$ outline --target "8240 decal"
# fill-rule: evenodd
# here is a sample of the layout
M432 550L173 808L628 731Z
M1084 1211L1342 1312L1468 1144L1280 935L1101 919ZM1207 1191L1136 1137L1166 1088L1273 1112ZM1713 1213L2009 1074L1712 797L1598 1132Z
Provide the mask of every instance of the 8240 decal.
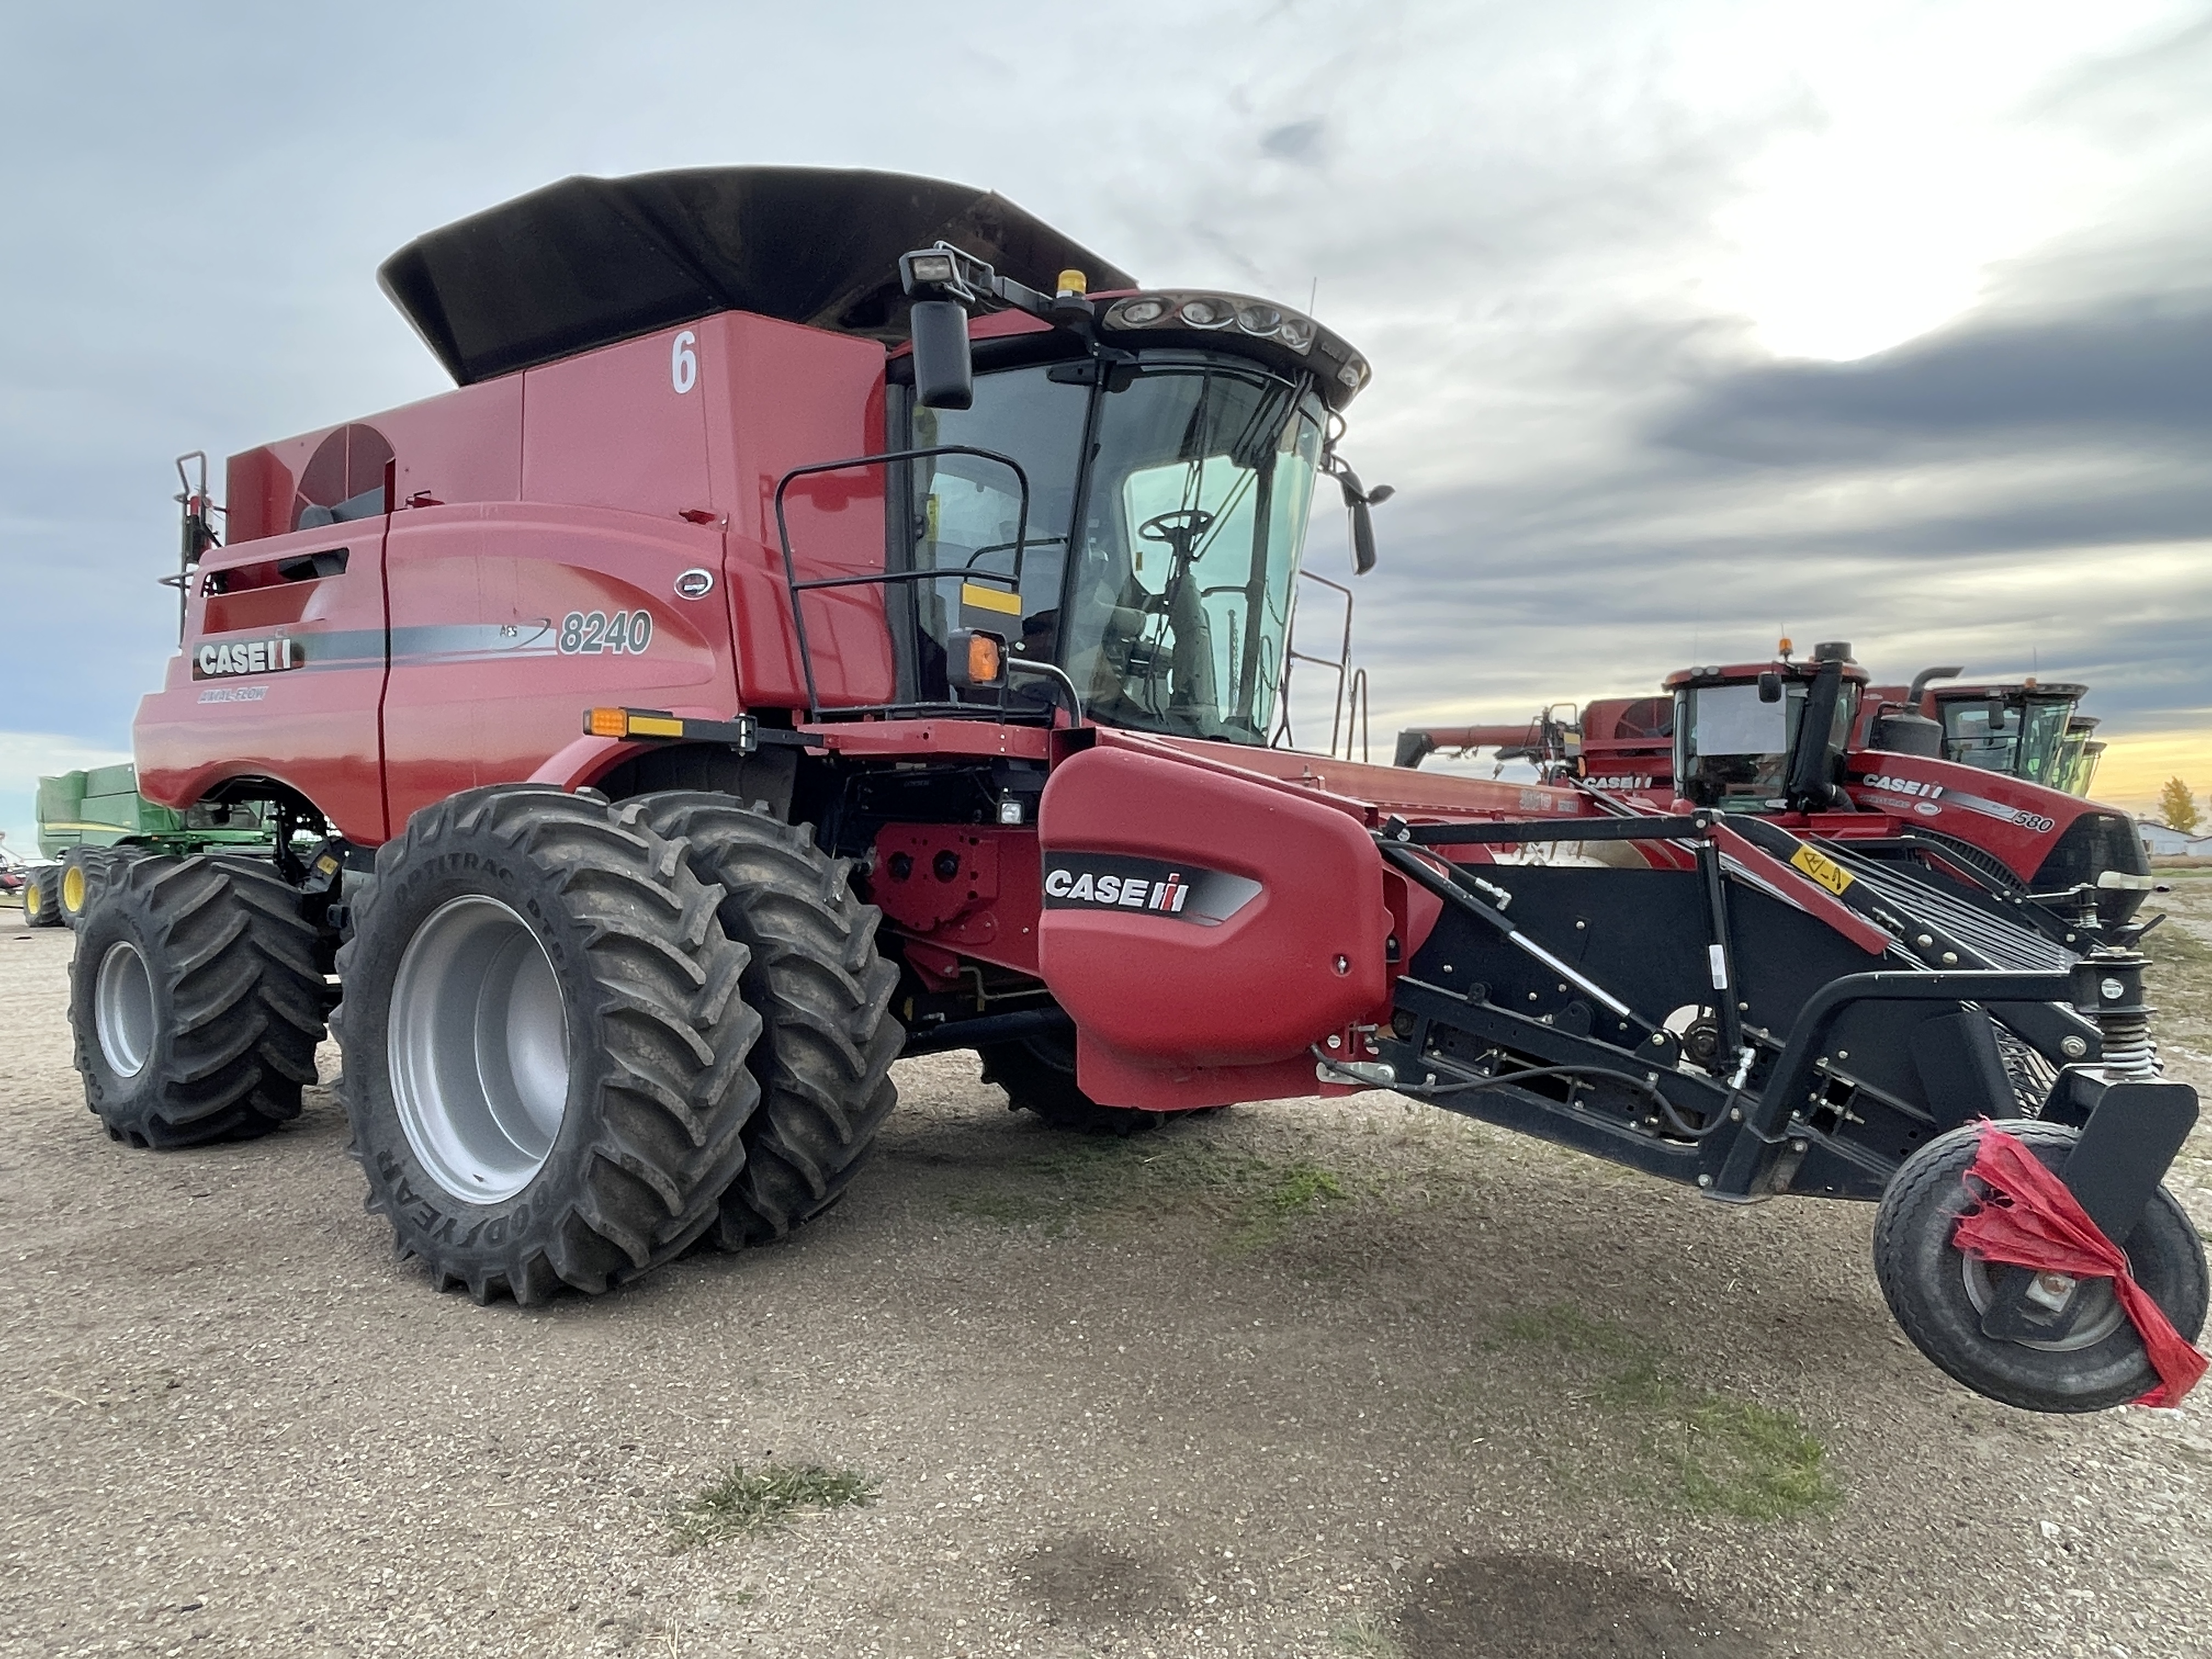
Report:
M562 618L556 648L561 654L642 653L647 649L653 632L651 611L641 607L635 611L611 613L570 611Z

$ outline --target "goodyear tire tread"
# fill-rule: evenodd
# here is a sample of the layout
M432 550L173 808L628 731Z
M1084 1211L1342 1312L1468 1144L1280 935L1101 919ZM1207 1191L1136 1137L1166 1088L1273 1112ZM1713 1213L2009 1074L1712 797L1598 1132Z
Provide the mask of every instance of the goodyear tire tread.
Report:
M903 1043L903 1030L888 1011L897 973L876 949L879 911L860 901L849 884L849 861L823 854L805 825L787 825L718 794L670 791L636 801L658 832L683 842L694 874L725 890L719 916L724 931L750 952L740 992L764 1024L749 1062L761 1088L761 1106L744 1132L748 1154L744 1168L723 1196L712 1237L721 1248L735 1249L778 1239L838 1202L864 1164L896 1098L889 1072Z
M421 1257L437 1288L465 1287L478 1303L505 1295L525 1305L542 1302L563 1287L599 1295L679 1255L708 1231L746 1156L741 1133L759 1096L744 1061L761 1026L738 992L748 957L715 920L721 891L690 873L681 845L655 832L635 810L532 785L468 790L416 811L404 834L380 849L374 882L362 884L352 933L337 955L343 998L333 1019L346 1055L341 1091L369 1187L368 1207L390 1219L399 1258ZM509 1200L483 1206L448 1193L428 1175L409 1144L392 1097L386 1040L394 977L409 939L441 903L477 892L529 910L562 989L568 1034L569 1080L565 1115L542 1168Z

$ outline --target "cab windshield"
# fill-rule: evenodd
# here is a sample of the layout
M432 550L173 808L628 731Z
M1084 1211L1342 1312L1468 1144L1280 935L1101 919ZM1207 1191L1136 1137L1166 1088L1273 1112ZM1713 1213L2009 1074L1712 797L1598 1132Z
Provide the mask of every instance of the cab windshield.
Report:
M2027 698L2016 696L1942 699L1941 704L1944 737L1944 757L1954 762L2040 783L2057 785L2060 772L2067 732L2075 707L2071 698Z
M1017 652L1063 668L1094 717L1109 724L1249 744L1266 744L1279 698L1292 582L1313 498L1322 442L1322 406L1309 390L1246 363L1195 358L1151 363L1098 385L1088 362L1036 366L978 375L972 410L913 411L914 447L963 445L1012 459L1027 472L1030 494L1028 532L1015 558L1020 490L1010 467L980 456L949 456L916 465L911 549L914 568L975 573L979 580L916 585L921 695L942 695L942 643L952 626L984 626L1010 635Z
M1706 805L1778 806L1784 803L1809 690L1803 682L1788 681L1777 702L1761 702L1757 684L1711 685L1680 690L1674 717L1677 787L1686 798ZM1857 687L1848 683L1841 688L1826 744L1832 755L1841 753L1857 709Z

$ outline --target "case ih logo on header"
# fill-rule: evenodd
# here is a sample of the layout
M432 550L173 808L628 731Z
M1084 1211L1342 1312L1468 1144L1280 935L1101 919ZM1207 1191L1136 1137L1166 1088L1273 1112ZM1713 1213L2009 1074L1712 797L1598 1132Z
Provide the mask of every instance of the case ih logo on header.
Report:
M1048 909L1113 910L1147 914L1208 927L1218 926L1246 905L1262 890L1257 881L1222 872L1141 859L1105 855L1047 854L1043 906Z
M200 645L193 659L193 678L205 679L278 672L301 666L305 659L295 640L282 635L258 641Z

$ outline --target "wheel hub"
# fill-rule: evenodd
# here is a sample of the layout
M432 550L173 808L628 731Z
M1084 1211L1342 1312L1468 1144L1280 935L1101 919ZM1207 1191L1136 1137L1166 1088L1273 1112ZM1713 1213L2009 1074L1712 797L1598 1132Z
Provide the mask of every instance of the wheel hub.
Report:
M400 1125L427 1175L450 1194L473 1204L497 1203L523 1190L544 1167L565 1117L571 1063L561 990L544 945L516 911L489 896L471 896L450 901L424 921L405 948L395 981L386 1040L390 1074Z
M134 1077L145 1067L155 1045L155 1023L152 981L144 958L134 944L119 940L110 946L101 958L94 983L94 1006L95 1032L103 1057L110 1070L120 1078Z
M2019 1339L2020 1346L2045 1352L2067 1352L2094 1346L2110 1335L2125 1318L2125 1312L2109 1279L2069 1281L2063 1275L2042 1274L2027 1294L2041 1306L2056 1310L2071 1298L2079 1298L2081 1304L2072 1327L2063 1338L2050 1342ZM1963 1250L1960 1254L1965 1289L1977 1314L1986 1314L1996 1293L1990 1264Z

